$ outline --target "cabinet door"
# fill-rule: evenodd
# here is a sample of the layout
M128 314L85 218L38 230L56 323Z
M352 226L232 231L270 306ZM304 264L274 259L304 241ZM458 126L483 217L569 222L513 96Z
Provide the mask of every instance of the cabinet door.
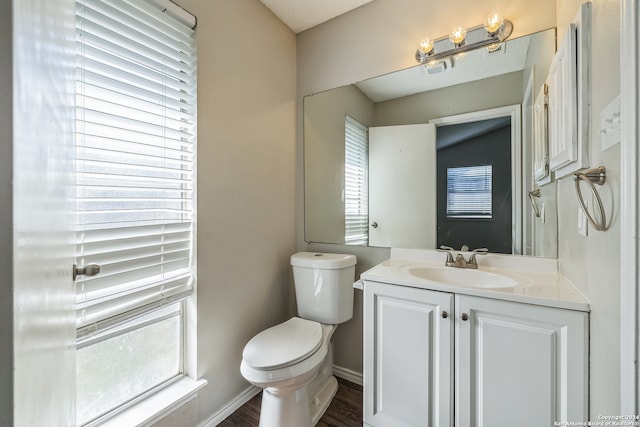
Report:
M587 313L467 296L456 296L457 317L455 374L456 378L456 426L510 427L516 425L526 427L551 426L556 421L584 421L588 419L587 394L588 390L587 369L588 317Z
M366 425L378 427L402 427L406 426L445 427L452 426L453 415L452 394L453 295L451 294L366 281L364 287L365 294L364 311L364 420Z
M574 24L570 24L562 42L551 63L547 80L549 105L549 147L550 155L549 159L551 171L555 171L576 161L578 153L577 114L577 105L576 46L576 30Z
M549 134L550 168L557 180L589 165L590 116L590 100L591 94L590 79L591 25L591 2L583 2L580 7L576 16L567 31L550 66L547 82L549 86Z

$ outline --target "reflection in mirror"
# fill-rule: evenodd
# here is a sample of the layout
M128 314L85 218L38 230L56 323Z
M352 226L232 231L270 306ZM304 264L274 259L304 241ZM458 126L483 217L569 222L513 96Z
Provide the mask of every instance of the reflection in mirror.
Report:
M493 253L522 253L520 234L512 219L520 214L517 202L519 196L520 158L519 105L508 108L489 110L473 118L468 115L459 116L459 123L445 124L452 119L442 119L437 129L436 148L437 170L437 245L459 248L465 245L471 248L486 248ZM494 117L482 119L484 115Z
M504 172L504 166L493 166L491 195L502 183L511 196L510 241L492 251L550 257L557 257L557 220L554 182L541 188L538 203L543 214L536 218L527 199L527 192L534 189L532 150L533 132L532 109L534 96L542 85L555 49L555 28L506 42L497 50L482 49L447 59L447 66L434 70L422 65L305 97L304 108L305 206L305 241L314 242L392 247L433 248L441 244L479 246L488 246L488 235L477 234L473 239L463 230L455 240L445 237L455 227L446 224L447 200L446 185L446 172L438 174L440 156L436 141L445 131L446 118L511 106L518 106L518 134L509 141L514 150L500 150L520 169ZM472 224L470 220L453 213L448 222ZM492 215L506 208L498 203L499 197L493 195ZM456 162L450 169L473 165ZM348 144L351 138L360 138L360 144ZM444 212L445 221L438 221L439 212ZM486 215L473 221L491 221ZM513 177L505 184L500 175ZM450 190L449 199L461 196ZM483 213L473 212L466 216L479 216ZM476 117L468 121L477 122L482 119ZM506 133L517 133L512 128Z

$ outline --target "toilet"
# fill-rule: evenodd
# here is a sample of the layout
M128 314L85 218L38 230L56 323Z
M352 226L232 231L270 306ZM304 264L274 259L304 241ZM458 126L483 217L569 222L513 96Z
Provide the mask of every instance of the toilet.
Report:
M337 325L351 319L353 312L353 287L356 259L354 255L302 252L291 255L298 316L258 333L244 346L241 373L246 380L263 390L259 427L311 427L317 423L329 405L339 387L333 373L333 356L331 339Z

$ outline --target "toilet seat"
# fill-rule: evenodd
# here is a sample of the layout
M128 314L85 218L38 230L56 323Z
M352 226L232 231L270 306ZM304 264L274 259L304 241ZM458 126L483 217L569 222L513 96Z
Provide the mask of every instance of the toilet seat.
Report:
M248 342L243 351L243 361L247 366L257 370L274 370L293 365L307 358L319 349L323 341L322 327L320 323L297 317L293 317L287 321L259 333Z

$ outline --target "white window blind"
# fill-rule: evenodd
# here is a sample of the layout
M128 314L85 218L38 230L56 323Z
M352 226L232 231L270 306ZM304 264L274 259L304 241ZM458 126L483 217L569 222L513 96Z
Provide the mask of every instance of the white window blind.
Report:
M346 115L345 124L345 183L344 191L345 213L345 245L368 245L368 239L368 128Z
M189 295L192 288L192 249L194 193L196 65L194 29L164 13L156 6L143 0L77 0L77 171L76 203L78 223L77 262L80 266L95 263L101 266L100 274L93 277L79 277L77 283L77 316L78 338L97 332Z
M482 166L447 168L447 217L470 218L492 218L492 165L485 165Z

